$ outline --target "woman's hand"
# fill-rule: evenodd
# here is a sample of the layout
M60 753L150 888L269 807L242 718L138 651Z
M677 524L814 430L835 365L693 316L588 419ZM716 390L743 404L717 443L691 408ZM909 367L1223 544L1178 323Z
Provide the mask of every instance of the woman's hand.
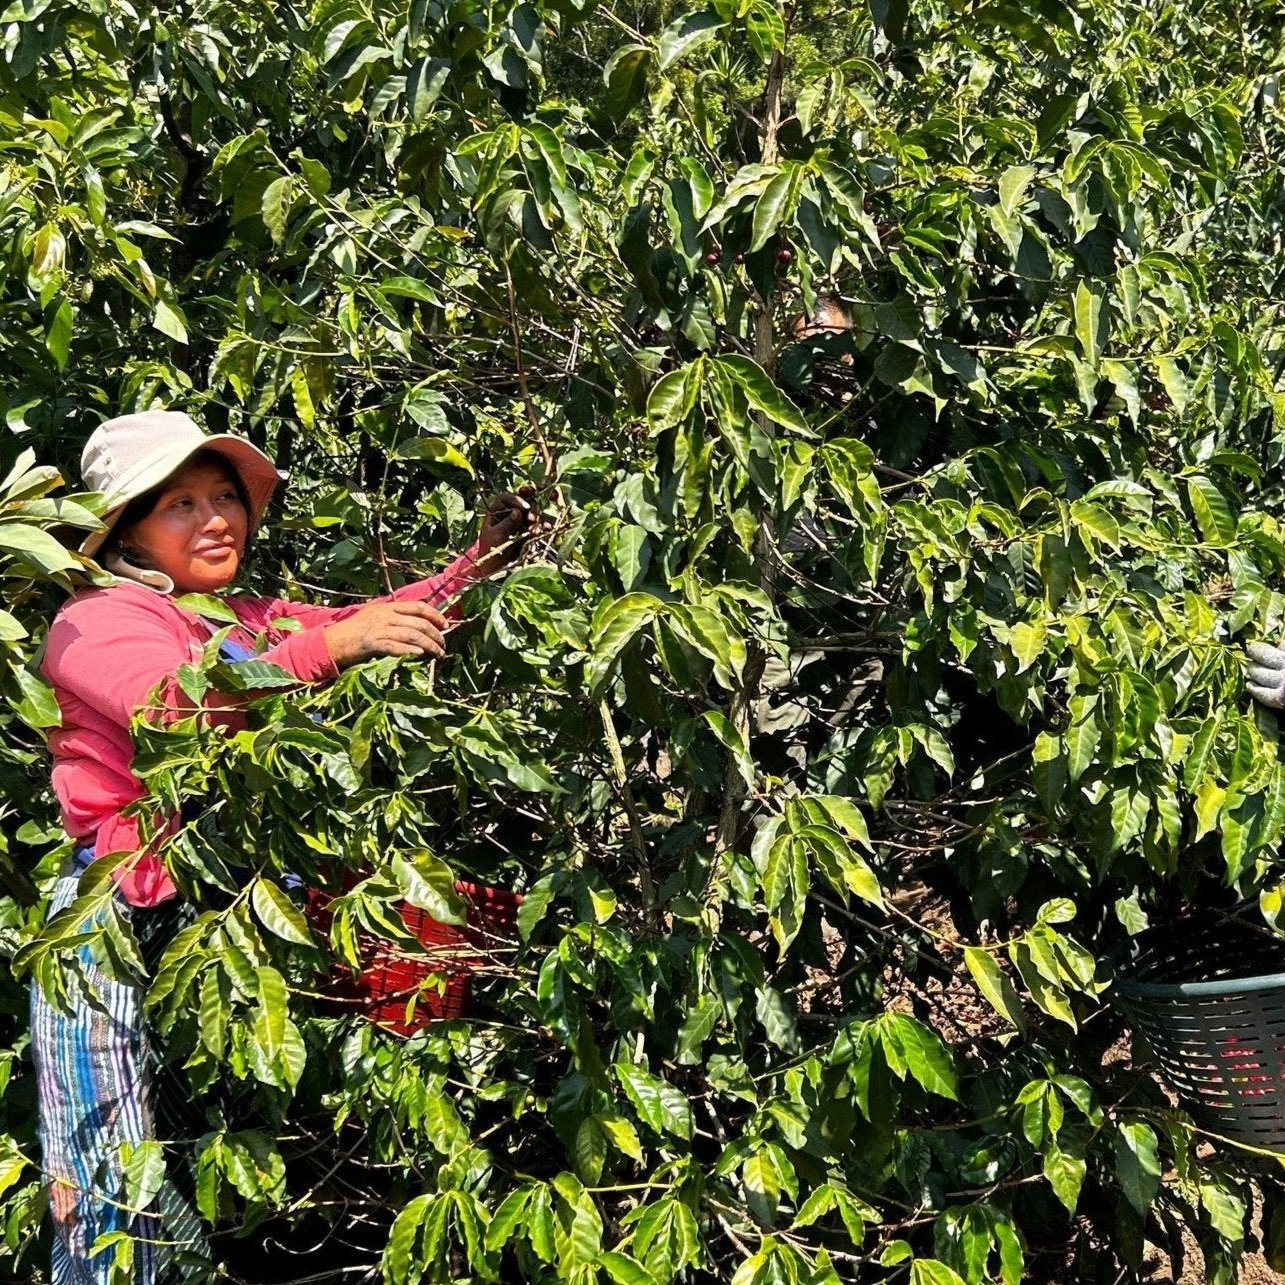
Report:
M479 543L481 554L478 564L479 575L488 575L504 567L519 555L527 540L540 529L540 518L535 488L529 485L521 487L517 493L502 493L491 501L484 516Z
M420 601L399 601L367 605L343 620L323 627L324 637L335 665L341 670L366 659L391 655L404 656L427 655L440 658L445 656L444 634L449 622L440 611Z

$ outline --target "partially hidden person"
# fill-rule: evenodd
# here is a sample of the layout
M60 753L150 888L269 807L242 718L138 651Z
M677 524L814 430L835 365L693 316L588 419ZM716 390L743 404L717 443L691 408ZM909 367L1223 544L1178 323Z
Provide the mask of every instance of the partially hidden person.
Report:
M75 855L53 890L51 917L75 901L80 876L91 861L109 862L116 903L142 941L164 920L178 893L157 850L161 840L129 809L147 794L132 768L131 719L141 710L163 720L194 712L177 679L180 667L198 660L223 622L211 623L177 601L182 595L218 593L233 584L281 475L264 452L235 435L208 435L183 412L151 411L112 418L91 433L80 464L86 487L109 496L102 527L82 545L116 580L72 595L52 622L41 668L57 696L62 725L50 733L52 781ZM53 1225L52 1285L145 1285L206 1276L199 1219L171 1182L141 1211L128 1208L122 1156L154 1135L150 1038L142 1014L143 988L114 980L95 967L86 945L79 963L95 1002L72 996L66 1012L33 983L31 1037L38 1092L39 1129ZM222 648L225 658L271 661L305 684L325 684L354 663L380 656L443 657L452 601L468 584L504 568L538 526L538 514L526 492L492 500L476 543L438 574L381 597L337 608L233 593L221 597L237 618ZM235 697L209 718L236 722Z

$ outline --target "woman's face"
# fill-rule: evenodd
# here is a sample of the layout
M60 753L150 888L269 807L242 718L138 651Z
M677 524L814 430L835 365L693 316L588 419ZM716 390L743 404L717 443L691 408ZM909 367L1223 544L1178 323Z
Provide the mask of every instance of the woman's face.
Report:
M244 555L249 517L229 472L217 464L201 462L179 469L163 486L153 510L120 535L120 548L130 562L162 572L173 580L176 593L210 592L226 587L235 578Z

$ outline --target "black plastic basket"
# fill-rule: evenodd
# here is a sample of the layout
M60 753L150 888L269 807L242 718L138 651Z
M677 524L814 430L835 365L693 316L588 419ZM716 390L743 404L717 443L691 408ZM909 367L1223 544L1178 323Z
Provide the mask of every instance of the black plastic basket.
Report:
M1212 911L1207 917L1149 930L1135 939L1135 956L1118 973L1115 989L1117 1003L1153 1053L1163 1075L1199 1126L1221 1136L1271 1151L1285 1151L1285 941L1264 926Z

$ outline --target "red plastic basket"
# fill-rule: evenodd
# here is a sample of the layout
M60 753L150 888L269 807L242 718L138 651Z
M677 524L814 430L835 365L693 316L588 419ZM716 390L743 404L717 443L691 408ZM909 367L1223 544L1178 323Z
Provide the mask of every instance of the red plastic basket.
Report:
M518 894L483 885L457 881L456 890L467 903L466 925L445 924L407 902L400 903L401 917L407 929L427 950L413 955L375 934L363 933L358 938L360 969L355 975L346 964L337 963L330 976L327 997L347 1011L356 1012L394 1034L410 1036L434 1021L461 1017L467 1009L471 976L487 969L489 951L514 943L516 910L523 900ZM330 931L332 894L310 888L307 900L308 915L323 933ZM445 984L424 985L430 977L445 978Z

